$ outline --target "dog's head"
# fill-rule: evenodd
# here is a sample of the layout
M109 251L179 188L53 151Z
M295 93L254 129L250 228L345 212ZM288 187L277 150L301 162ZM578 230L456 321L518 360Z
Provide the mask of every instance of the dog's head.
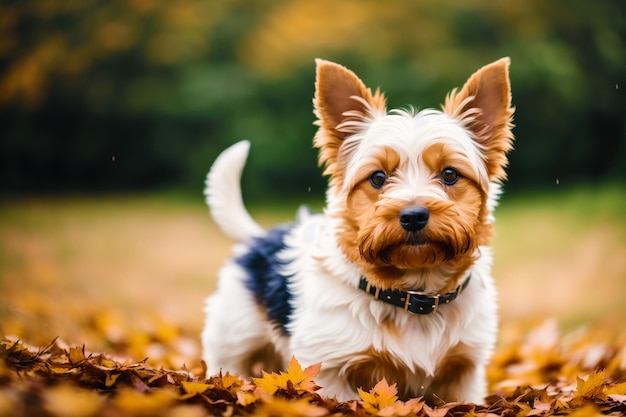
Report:
M358 265L368 279L382 288L421 289L443 291L452 289L474 261L478 246L487 244L492 233L490 217L497 194L494 190L505 178L506 154L512 147L512 114L508 69L509 59L504 58L482 68L472 75L460 91L454 90L447 96L441 110L387 110L384 95L378 91L372 93L354 73L342 66L323 60L317 60L316 94L314 101L318 130L314 142L319 151L319 163L325 166L325 174L330 176L330 185L327 196L328 214L338 221L337 240L348 259ZM448 276L445 282L428 283L428 276Z

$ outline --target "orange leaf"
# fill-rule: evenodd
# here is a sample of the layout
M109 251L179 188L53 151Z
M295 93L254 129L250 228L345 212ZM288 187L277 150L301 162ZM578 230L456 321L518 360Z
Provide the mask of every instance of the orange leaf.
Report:
M391 405L386 407L379 411L377 415L381 417L394 417L396 416L401 417L418 414L423 409L424 403L421 398L414 398L405 402L397 401Z
M318 386L314 382L314 378L318 375L321 368L320 363L309 366L303 370L296 358L292 357L288 367L287 373L282 372L279 374L273 373L269 374L264 372L262 378L253 378L256 385L262 391L267 394L272 395L279 390L287 390L292 389L299 393L306 392L311 392L317 390Z
M83 361L86 359L84 352L84 344L82 348L74 347L70 347L68 356L71 364L74 365Z
M608 395L626 395L626 382L624 382L619 384L605 387L604 392Z
M203 383L193 382L182 381L181 383L183 390L187 393L182 398L184 399L193 397L193 396L204 393L207 389L211 388L211 385Z
M361 404L365 410L373 414L377 414L378 412L386 407L391 406L397 401L398 397L396 396L397 392L397 388L395 383L390 386L387 382L385 378L384 378L376 384L368 393L359 388L357 391L361 399Z
M596 396L599 394L603 395L602 389L602 385L604 381L605 371L596 371L596 372L589 374L585 380L579 377L577 379L577 387L576 391L574 395L575 398L584 397L589 397Z
M293 356L289 364L287 374L289 379L292 383L296 391L305 391L312 392L320 388L314 383L314 378L318 375L321 369L321 363L314 364L308 367L303 370L301 366L294 356Z

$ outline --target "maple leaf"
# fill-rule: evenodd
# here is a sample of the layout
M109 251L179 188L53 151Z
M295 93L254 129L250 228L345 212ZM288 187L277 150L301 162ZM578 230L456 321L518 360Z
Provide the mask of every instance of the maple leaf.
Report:
M203 383L182 381L181 385L186 394L180 398L185 399L190 398L203 393L209 389L211 385Z
M425 404L420 396L420 398L414 398L405 402L401 401L397 401L390 405L385 407L377 413L378 416L383 417L403 417L411 415L417 415L423 408Z
M312 392L320 388L315 384L314 379L319 373L321 369L321 363L314 364L308 367L303 370L299 363L294 356L290 361L287 374L295 389L299 392L303 391Z
M278 390L293 391L297 393L310 392L316 391L319 387L314 382L314 378L319 374L321 367L321 362L308 367L303 370L294 355L290 362L286 373L282 372L278 374L274 373L267 373L263 371L261 378L253 378L256 385L262 391L267 394L271 395L275 394Z
M586 379L583 379L577 376L577 388L574 397L576 398L587 397L585 398L598 397L605 397L603 390L603 384L605 380L605 370L594 372L588 375Z
M383 379L376 384L368 393L359 388L357 391L361 399L361 404L365 410L373 414L376 414L385 408L393 405L397 400L397 387L395 383L390 386L384 377Z
M616 385L610 386L605 387L604 392L608 395L626 395L626 382L622 382L622 383Z

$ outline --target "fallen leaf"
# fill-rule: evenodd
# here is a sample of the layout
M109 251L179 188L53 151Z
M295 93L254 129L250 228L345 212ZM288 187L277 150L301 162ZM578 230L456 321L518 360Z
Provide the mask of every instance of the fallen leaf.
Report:
M190 398L196 395L201 394L208 390L212 386L205 383L193 382L181 381L181 385L186 394L181 398L185 399L186 398Z
M385 408L393 405L397 400L397 387L395 383L390 386L384 377L380 382L378 382L368 393L359 388L357 391L361 399L361 404L365 410L373 414L376 414Z
M314 382L314 378L319 374L321 367L320 363L309 366L303 370L297 359L293 356L288 366L287 373L281 372L279 374L262 372L262 378L253 378L256 385L262 391L267 394L272 395L279 390L283 390L288 391L292 390L297 393L312 392L320 388Z
M577 378L577 387L574 396L575 398L586 397L594 397L599 395L603 396L603 384L605 377L605 371L598 371L590 374L584 379L580 377Z

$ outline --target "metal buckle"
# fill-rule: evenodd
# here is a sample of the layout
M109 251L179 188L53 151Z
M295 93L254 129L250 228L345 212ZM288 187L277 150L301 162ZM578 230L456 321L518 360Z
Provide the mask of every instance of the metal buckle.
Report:
M416 312L410 311L409 308L411 305L410 299L412 295L419 295L426 296L424 292L411 291L407 291L407 295L406 299L404 303L404 311L414 314L421 314ZM439 294L435 295L427 295L433 299L434 299L434 303L432 306L432 310L429 314L435 314L438 309L440 302L440 295Z
M377 300L379 299L380 291L380 287L375 287L375 292L373 295L376 301ZM370 282L368 281L366 285L365 291L369 294L372 295L370 291L370 290L372 286Z
M434 296L435 302L434 307L433 305L433 309L431 313L431 314L435 314L437 311L439 304L440 299L440 295L438 294Z

